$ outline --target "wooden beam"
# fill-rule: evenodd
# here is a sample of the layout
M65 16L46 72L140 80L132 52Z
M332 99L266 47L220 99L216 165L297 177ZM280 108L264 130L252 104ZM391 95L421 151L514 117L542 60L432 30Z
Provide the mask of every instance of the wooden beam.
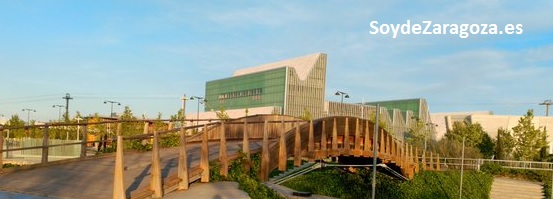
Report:
M42 157L41 162L42 164L46 164L48 163L49 147L48 148L49 142L49 126L47 125L44 126L43 135L42 152Z
M321 140L321 150L326 151L327 149L327 140L326 125L326 121L324 120L322 121Z
M314 130L313 121L311 120L310 119L309 123L308 148L308 161L311 162L315 162L314 155Z
M344 135L344 139L343 143L344 143L343 149L345 149L347 151L351 150L350 143L349 125L349 122L348 117L345 118Z
M337 123L336 118L333 118L333 122L332 139L332 150L338 150L338 142L337 127Z
M208 139L207 124L204 124L202 135L201 155L200 164L200 168L202 169L201 178L201 182L208 182L210 181L209 177L210 179L209 172L210 174L209 167L209 154Z
M113 189L113 199L126 199L126 195L124 183L124 165L123 156L124 152L123 145L124 145L123 141L123 137L120 130L121 123L118 124L117 137L117 144L116 149L115 166L114 170Z
M356 150L360 150L361 146L361 142L359 122L359 118L356 118L355 132L354 135L355 133L354 149Z
M279 161L278 167L279 171L283 171L282 172L286 171L287 164L287 153L285 136L286 130L285 126L284 119L282 119L281 124L281 129L279 139L279 156L278 163Z
M88 135L88 124L85 124L83 129L82 130L82 136L81 147L80 158L85 158L86 156L87 143Z
M371 138L369 124L370 124L368 120L367 119L365 123L364 144L364 150L367 151L371 151L372 153L372 140Z
M228 166L227 149L226 134L225 123L223 120L220 124L220 145L219 150L220 148L219 155L219 160L221 165L220 170L220 174L225 177L229 176L228 175Z
M264 123L263 134L262 151L260 175L260 179L263 183L269 180L269 164L270 160L269 153L269 137L268 126L268 122L266 119Z
M299 122L296 121L295 124L295 136L294 155L294 166L298 167L301 166L301 136L300 131Z
M243 129L243 148L242 150L245 154L248 160L249 158L250 160L250 152L249 139L248 124L246 119L245 118Z
M152 197L155 198L159 198L163 197L162 188L161 164L160 161L161 163L159 152L159 139L157 131L154 131L153 141L152 148L152 155L151 174L151 178L150 189L154 192Z
M179 148L178 169L178 176L181 180L178 185L178 189L181 190L187 190L189 187L189 176L188 172L187 147L186 133L184 125L184 121L181 125L179 134L180 136L179 142L180 142Z

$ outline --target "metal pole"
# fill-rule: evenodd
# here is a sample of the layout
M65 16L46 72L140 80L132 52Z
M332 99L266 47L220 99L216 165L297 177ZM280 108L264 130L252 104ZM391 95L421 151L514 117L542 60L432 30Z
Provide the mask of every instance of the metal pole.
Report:
M465 137L463 137L462 151L461 164L460 182L459 195L459 199L463 198L462 197L462 193L463 179L464 160L465 141Z
M376 110L375 129L373 139L373 159L372 178L372 199L375 199L376 185L376 170L377 160L376 160L378 155L377 142L379 133L379 121L380 107L378 103L376 105Z
M198 126L199 124L199 109L200 99L198 99L197 102L197 122L196 120Z

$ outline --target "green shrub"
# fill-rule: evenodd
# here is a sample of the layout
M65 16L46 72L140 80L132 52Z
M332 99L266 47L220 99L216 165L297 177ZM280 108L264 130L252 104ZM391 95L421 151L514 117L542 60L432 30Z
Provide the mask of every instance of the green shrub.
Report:
M379 173L377 174L376 191L376 198L419 199L450 198L459 198L459 189L460 175L458 171L442 172L435 172L423 171L415 176L415 178L409 181L400 181ZM283 185L299 191L306 191L338 198L369 198L372 184L372 175L368 170L360 169L358 173L350 173L334 168L325 168L293 179L283 184ZM475 199L488 198L493 178L490 174L472 171L464 172L463 181L463 198Z
M221 164L217 161L210 162L210 181L233 181L238 182L240 190L243 190L249 194L250 198L255 199L281 199L282 197L259 181L259 175L261 158L260 153L252 154L250 159L247 158L245 154L241 153L239 157L231 162L229 166L229 170L228 177L223 177L220 173Z

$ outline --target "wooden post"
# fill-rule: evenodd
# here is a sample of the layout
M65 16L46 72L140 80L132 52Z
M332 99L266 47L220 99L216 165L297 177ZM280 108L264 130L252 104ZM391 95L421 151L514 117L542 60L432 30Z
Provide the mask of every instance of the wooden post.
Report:
M385 134L383 130L381 128L380 130L380 134L379 153L384 154L385 154L386 143L385 142Z
M419 171L419 166L420 168L419 159L419 155L418 148L415 148L415 165L416 163L415 172L418 173Z
M226 137L225 124L223 120L220 125L220 145L219 150L220 148L219 155L220 155L219 158L221 165L220 170L220 174L225 177L229 176L228 175L228 167L227 150Z
M359 118L356 118L355 133L354 149L356 150L360 150L361 144L360 132L359 127Z
M440 163L439 154L437 154L436 161L436 170L438 171L442 170L441 169Z
M113 192L113 198L116 199L126 199L126 195L124 183L124 175L123 170L124 172L123 157L123 147L124 143L123 142L123 138L121 135L121 123L119 123L117 127L117 144L116 149L115 166L114 171Z
M370 134L369 126L369 122L370 121L366 120L365 125L364 143L364 150L367 151L371 151L372 149L372 140Z
M391 156L392 160L397 161L397 147L396 149L397 143L396 144L397 140L393 139L392 139L391 144Z
M48 162L49 144L49 126L47 125L44 126L43 135L42 152L42 157L41 162L42 164L46 164Z
M278 163L279 161L278 167L279 171L283 172L286 171L287 167L286 162L287 164L287 152L285 136L286 131L285 127L284 118L281 122L281 129L279 139L279 156Z
M321 150L326 151L327 149L327 137L326 128L325 124L326 126L326 121L323 120L322 123L321 134L322 132L321 137Z
M413 154L413 145L409 145L409 165L412 165L414 163L413 156L414 152Z
M250 154L249 137L249 132L247 130L248 125L246 120L246 118L244 122L243 133L243 148L242 150L245 154L248 160L249 158L250 160Z
M147 121L143 123L145 124L144 125L143 134L148 134L149 132L149 122ZM146 145L148 144L148 140L147 139L143 139L145 140L142 140L142 145Z
M161 198L163 195L162 191L161 170L159 151L159 142L158 132L154 130L153 134L154 134L153 138L152 149L152 155L151 174L151 178L150 189L154 192L152 197L155 198Z
M309 123L308 148L308 161L311 162L315 162L314 155L314 132L313 121L311 120L310 119Z
M349 129L349 120L347 119L350 119L346 117L345 120L344 135L344 139L343 143L344 143L343 149L347 150L347 151L351 150L350 142Z
M85 158L86 157L86 153L88 142L88 124L85 124L83 129L82 130L82 135L83 137L81 143L81 149L80 156L81 158Z
M167 130L172 130L173 128L173 122L171 121L169 121Z
M210 181L209 170L209 156L208 137L207 124L204 124L204 132L202 132L202 138L201 153L200 168L202 169L201 178L201 182L202 182L206 183Z
M392 138L390 134L386 134L386 151L385 153L389 155L391 155L391 140Z
M295 132L295 136L294 155L294 166L299 167L301 164L301 137L300 133L299 122L296 121L295 124L296 125Z
M2 130L4 129L0 130L0 174L1 173L3 169L3 160L4 154L3 156L4 152L2 151L1 150L5 149L3 148L4 138L4 130Z
M433 154L431 150L430 152L430 157L429 155L430 159L430 166L429 170L434 170L434 165Z
M333 122L332 139L332 150L337 150L338 148L338 142L337 127L337 123L336 118L333 118Z
M268 126L268 122L266 119L264 122L263 135L261 164L260 175L260 181L265 182L269 180L269 153L269 137Z
M188 172L187 147L186 133L184 125L184 121L182 124L181 122L180 133L179 157L178 162L178 175L181 180L179 183L178 188L180 190L187 190L189 187L189 176Z
M422 154L423 153L422 159L421 163L422 161L422 168L423 170L427 170L427 166L426 157L424 155L425 152L423 150Z

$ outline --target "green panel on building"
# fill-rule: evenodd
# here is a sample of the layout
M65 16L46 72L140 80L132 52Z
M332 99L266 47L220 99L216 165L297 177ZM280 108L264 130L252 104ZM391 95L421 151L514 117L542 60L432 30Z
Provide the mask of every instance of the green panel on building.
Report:
M218 110L238 109L260 107L274 106L283 108L285 101L286 67L249 74L206 82L206 98L207 104L205 107L205 111Z
M376 106L377 102L381 107L386 107L390 115L394 114L393 113L393 109L400 109L404 119L406 119L406 113L408 110L412 111L414 116L416 117L420 117L419 112L420 114L421 104L421 99L406 99L404 100L396 100L388 101L374 102L364 103L367 105L371 105Z

